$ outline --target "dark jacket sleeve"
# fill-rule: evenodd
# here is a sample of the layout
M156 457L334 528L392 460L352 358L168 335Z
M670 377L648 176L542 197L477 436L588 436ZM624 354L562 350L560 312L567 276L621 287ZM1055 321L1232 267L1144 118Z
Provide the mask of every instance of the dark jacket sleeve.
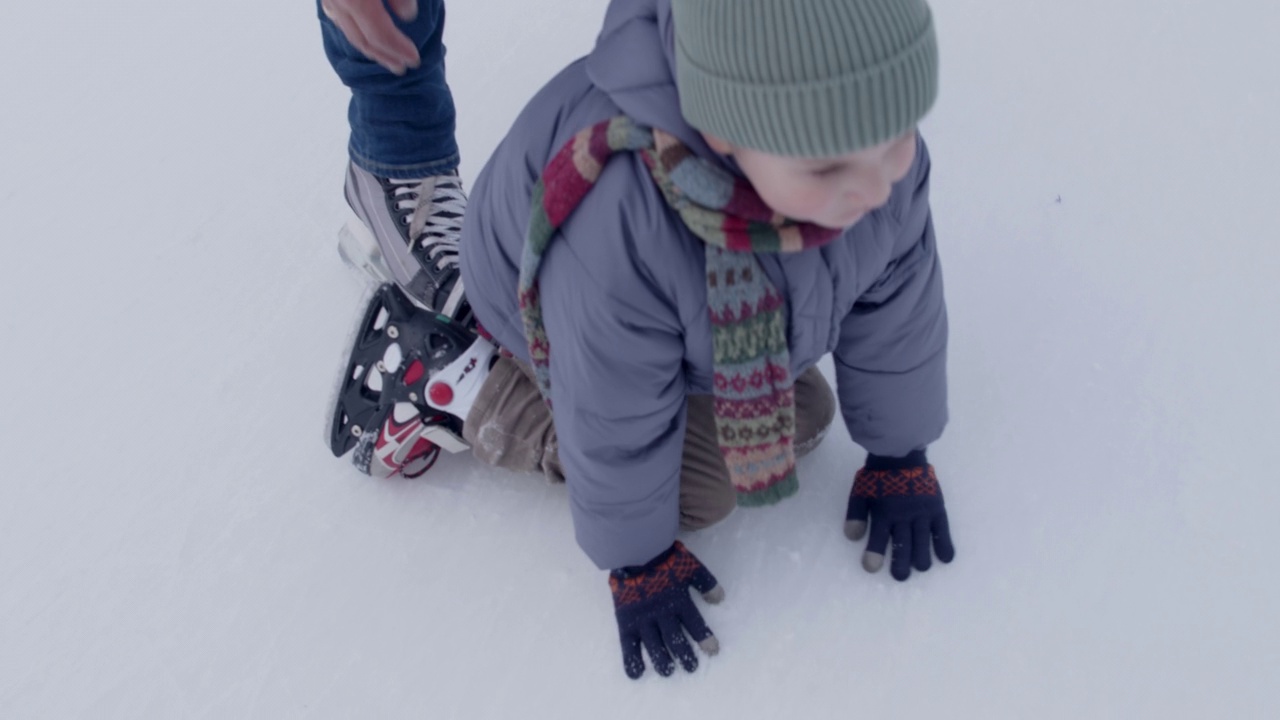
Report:
M929 158L922 140L909 182L915 188L892 214L900 220L900 229L887 268L859 298L841 324L839 341L834 355L840 408L853 440L875 455L902 456L939 438L948 419L946 396L946 348L948 331L941 272L929 206Z
M671 232L661 226L663 215L634 201L638 193L632 190L627 203L615 199L636 182L626 162L609 163L593 193L562 228L562 236L551 243L540 275L544 318L551 349L552 409L578 543L600 569L640 565L669 548L677 535L679 516L679 484L686 417L683 332L676 312L632 261L637 243L654 243L654 233Z

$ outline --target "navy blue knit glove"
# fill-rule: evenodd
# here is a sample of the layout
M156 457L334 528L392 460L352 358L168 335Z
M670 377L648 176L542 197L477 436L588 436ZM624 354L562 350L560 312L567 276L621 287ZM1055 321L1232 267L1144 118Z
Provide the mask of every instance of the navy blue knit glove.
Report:
M626 674L633 679L640 677L646 668L640 651L642 643L659 675L670 676L674 671L671 653L678 658L686 671L693 672L698 666L697 658L685 634L689 634L708 655L716 655L720 646L692 601L688 589L692 585L708 603L717 604L724 598L724 592L713 575L677 540L672 547L646 564L610 571L609 582L614 601Z
M933 467L929 465L924 450L918 450L903 458L891 458L869 455L865 466L856 473L848 504L845 527L845 535L854 542L864 537L870 519L870 534L861 564L870 573L882 569L889 539L893 540L892 576L901 582L908 578L912 567L923 572L930 568L932 553L945 563L952 562L955 553L951 538L942 493Z

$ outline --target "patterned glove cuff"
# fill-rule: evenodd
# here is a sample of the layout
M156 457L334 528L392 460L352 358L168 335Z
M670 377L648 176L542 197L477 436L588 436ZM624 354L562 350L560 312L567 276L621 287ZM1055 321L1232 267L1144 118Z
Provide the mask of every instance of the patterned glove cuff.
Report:
M641 575L652 570L668 560L679 549L683 549L683 545L679 541L675 541L672 546L643 565L630 566L614 569L610 571L610 576L620 579L625 579Z
M925 448L914 451L903 457L890 457L871 454L867 456L865 466L867 470L877 471L884 470L896 470L928 466Z

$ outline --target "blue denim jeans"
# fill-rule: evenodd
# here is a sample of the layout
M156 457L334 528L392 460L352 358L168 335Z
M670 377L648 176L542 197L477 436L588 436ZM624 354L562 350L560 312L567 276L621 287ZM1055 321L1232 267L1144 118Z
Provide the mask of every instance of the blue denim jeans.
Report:
M339 77L353 91L348 113L350 128L349 153L353 162L377 176L393 178L416 178L448 172L459 167L459 157L455 134L455 107L445 76L443 35L445 16L443 0L419 0L419 14L413 22L404 23L394 16L397 26L418 46L422 64L399 77L366 57L346 40L341 30L324 15L317 0L317 11L321 24L326 55Z

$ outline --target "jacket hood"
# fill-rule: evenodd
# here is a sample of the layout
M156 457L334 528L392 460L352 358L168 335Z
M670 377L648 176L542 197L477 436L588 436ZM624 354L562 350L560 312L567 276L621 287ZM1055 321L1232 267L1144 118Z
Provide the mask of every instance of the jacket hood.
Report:
M674 26L669 0L613 0L608 8L602 30L593 49L587 58L586 70L590 80L612 100L624 113L641 124L662 129L674 135L701 156L724 160L711 151L699 133L683 119L675 79L675 49Z

